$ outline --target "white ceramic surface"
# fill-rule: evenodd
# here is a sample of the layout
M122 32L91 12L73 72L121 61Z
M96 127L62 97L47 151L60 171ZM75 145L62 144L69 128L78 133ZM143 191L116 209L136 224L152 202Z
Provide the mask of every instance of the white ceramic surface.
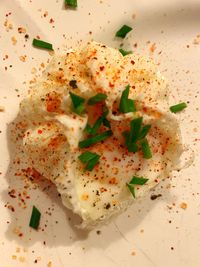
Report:
M49 267L90 267L97 266L150 267L154 266L163 267L200 267L200 176L199 172L200 162L199 156L200 140L199 128L200 124L199 100L200 84L200 38L196 37L200 32L200 0L175 0L171 1L149 0L134 1L130 0L78 0L79 6L77 10L70 10L65 8L62 0L0 0L0 106L5 106L5 111L0 113L0 145L1 149L0 172L0 206L1 210L0 223L0 267L32 266ZM167 179L157 187L155 193L162 193L161 197L153 201L150 199L151 193L144 199L136 203L129 210L107 225L89 232L77 230L74 225L78 219L63 207L55 189L42 184L34 190L26 189L31 198L25 200L26 209L19 194L23 194L25 181L16 175L23 168L22 164L16 164L18 157L15 153L9 139L9 132L18 112L18 105L24 94L28 89L29 82L33 77L32 71L51 57L48 52L33 48L31 44L32 39L38 35L43 39L53 43L55 48L69 47L76 45L81 41L94 40L102 42L117 48L122 42L113 37L116 31L124 23L132 25L133 30L123 42L125 48L131 49L135 52L152 56L156 62L160 64L160 69L169 82L171 93L171 104L183 101L189 101L188 108L178 116L180 120L184 141L195 153L195 161L190 167L179 172L174 172L173 177ZM33 203L42 210L41 229L37 231L31 230L28 225ZM25 42L25 33L18 34L18 27L25 28L30 38ZM9 197L8 192L12 189L16 190L16 198ZM150 53L150 48L155 43L156 50ZM14 213L9 208L9 204L15 208ZM20 56L25 56L25 62L21 61ZM187 204L188 208L184 209L183 203ZM50 23L51 17L55 22ZM102 231L98 235L97 230ZM16 39L17 43L13 45Z

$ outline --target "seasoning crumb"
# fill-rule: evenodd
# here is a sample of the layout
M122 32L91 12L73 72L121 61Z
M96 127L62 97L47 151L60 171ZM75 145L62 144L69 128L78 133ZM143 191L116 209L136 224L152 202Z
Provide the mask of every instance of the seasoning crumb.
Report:
M154 194L152 195L151 195L150 199L153 200L157 199L157 198L162 196L162 194L156 194L158 195Z
M50 260L47 265L47 267L52 267L52 262Z
M140 233L144 233L144 229L142 229L141 228Z
M186 210L187 208L187 203L183 202L180 204L180 208Z
M0 106L0 112L4 112L5 111L5 107L4 106Z
M26 33L26 29L22 27L18 27L18 33L22 34L20 33Z
M11 40L13 45L16 45L17 41L17 40L14 35L13 37L12 35Z
M28 56L24 55L19 57L20 61L25 62L26 61L26 57Z
M132 256L135 256L136 254L135 250L134 252L133 250L131 253Z
M17 259L17 256L16 255L12 255L12 259L15 260Z
M13 24L6 19L4 23L4 25L6 29L7 32L10 32L8 31L13 29Z
M156 49L156 43L153 43L150 47L149 49L151 53L155 53L154 52Z

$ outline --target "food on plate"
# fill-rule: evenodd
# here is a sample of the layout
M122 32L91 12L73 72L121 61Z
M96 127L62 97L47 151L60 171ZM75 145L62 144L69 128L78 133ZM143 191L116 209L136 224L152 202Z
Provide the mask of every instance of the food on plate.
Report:
M20 110L23 117L27 120L28 126L23 139L23 143L31 164L40 174L54 183L61 196L63 204L82 218L82 227L89 228L106 221L115 215L123 211L152 188L169 175L172 170L176 168L182 151L182 146L179 125L175 115L170 112L168 101L169 90L166 82L153 62L145 57L132 54L122 55L120 51L95 42L90 42L73 50L54 57L42 75L31 89L28 96L21 103Z

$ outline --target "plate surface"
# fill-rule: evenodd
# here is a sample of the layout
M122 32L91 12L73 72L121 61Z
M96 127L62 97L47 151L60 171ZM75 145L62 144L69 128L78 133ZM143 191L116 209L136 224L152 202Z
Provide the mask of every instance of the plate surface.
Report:
M176 0L172 1L146 0L135 1L127 0L122 1L110 0L78 0L79 6L77 10L66 9L62 0L41 1L37 0L0 0L0 106L6 109L0 112L0 144L1 150L0 173L0 184L1 188L0 197L1 216L0 225L0 258L2 267L19 266L64 267L122 266L127 267L136 266L149 267L153 266L192 267L200 266L200 201L200 179L199 174L200 160L198 152L200 151L200 137L199 130L200 122L199 101L200 84L199 80L200 62L199 58L200 50L200 4L199 0ZM152 202L150 198L152 192L121 215L108 225L86 232L75 229L77 218L63 207L56 191L51 185L42 182L38 185L31 183L28 179L24 180L25 173L10 139L10 132L14 131L14 137L18 134L13 124L16 120L20 101L29 88L30 82L35 76L40 74L51 55L46 51L33 48L31 44L33 38L37 36L52 43L57 51L75 46L82 42L93 39L118 48L122 42L113 37L121 25L125 23L132 26L133 30L123 42L124 47L137 53L144 54L153 58L160 65L160 69L164 76L168 79L171 92L171 104L183 101L188 102L188 108L183 112L177 115L180 120L184 143L189 146L189 151L185 155L187 159L193 150L195 154L195 161L190 167L174 174L158 186L153 194L163 195ZM28 225L33 203L42 211L41 228L37 231L31 230Z

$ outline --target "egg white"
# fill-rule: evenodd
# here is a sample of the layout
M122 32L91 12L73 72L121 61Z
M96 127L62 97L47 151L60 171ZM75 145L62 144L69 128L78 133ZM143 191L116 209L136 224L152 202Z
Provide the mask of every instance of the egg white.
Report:
M150 180L144 185L136 187L136 199L142 196L170 173L177 166L182 150L181 136L178 123L174 115L169 113L168 98L168 88L167 84L152 61L144 57L133 54L123 57L117 50L95 42L91 42L85 45L60 56L55 56L41 77L31 90L29 95L23 100L20 107L21 113L28 121L28 127L24 139L24 145L33 167L45 177L53 182L61 195L63 204L82 217L82 227L92 227L107 220L114 215L124 210L135 201L129 191L126 185L131 179L133 175L146 177ZM89 150L101 155L99 163L91 172L83 171L83 165L77 157L83 152L78 147L79 141L87 137L84 130L88 120L88 115L80 116L74 113L71 108L71 101L69 95L69 90L87 99L99 92L107 94L106 104L109 109L108 117L114 135L103 142L92 146ZM131 118L143 116L145 125L151 123L152 127L148 135L148 139L153 152L153 157L148 160L144 159L141 153L128 153L123 144L122 133L118 130L128 126ZM120 95L127 85L130 84L130 98L135 100L137 107L137 113L119 114L112 114L112 107L119 102ZM78 88L72 88L68 83L72 80L76 80ZM52 100L50 96L56 96L57 101ZM49 101L51 107L47 108L47 101Z

